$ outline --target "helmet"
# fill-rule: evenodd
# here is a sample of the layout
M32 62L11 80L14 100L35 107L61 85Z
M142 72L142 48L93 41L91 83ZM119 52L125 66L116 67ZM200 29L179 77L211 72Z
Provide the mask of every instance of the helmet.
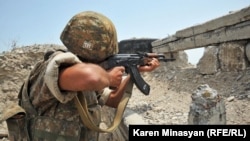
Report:
M78 56L82 59L86 60L90 62L97 63L102 61L106 59L106 58L118 53L118 46L117 35L115 27L110 19L109 19L105 16L99 13L91 11L86 11L77 14L73 16L64 29L60 37L60 38L63 43L68 49L70 51Z

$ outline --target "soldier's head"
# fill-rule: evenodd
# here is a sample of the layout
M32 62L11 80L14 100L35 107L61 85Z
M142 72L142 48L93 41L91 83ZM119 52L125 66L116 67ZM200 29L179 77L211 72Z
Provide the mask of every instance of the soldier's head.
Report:
M87 60L87 61L97 63L102 61L108 57L110 56L118 53L118 46L117 35L115 27L111 20L105 16L99 13L91 11L86 11L77 14L71 18L69 22L68 22L61 35L60 38L63 43L68 49L70 51L78 56L82 59Z

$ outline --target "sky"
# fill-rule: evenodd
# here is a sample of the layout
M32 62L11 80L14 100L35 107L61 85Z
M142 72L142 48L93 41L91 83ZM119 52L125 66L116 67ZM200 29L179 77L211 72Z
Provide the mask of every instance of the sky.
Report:
M203 23L208 21L225 15L232 11L237 11L250 5L250 0L208 0L206 1L198 0L119 0L0 0L0 30L0 52L11 50L14 42L18 47L36 44L56 44L63 45L59 37L67 22L76 14L83 11L94 11L102 13L110 19L114 24L116 28L119 41L132 38L156 38L158 39L165 38L176 33L176 31L192 26ZM195 64L202 55L203 53L203 49L193 49L187 51L189 62Z

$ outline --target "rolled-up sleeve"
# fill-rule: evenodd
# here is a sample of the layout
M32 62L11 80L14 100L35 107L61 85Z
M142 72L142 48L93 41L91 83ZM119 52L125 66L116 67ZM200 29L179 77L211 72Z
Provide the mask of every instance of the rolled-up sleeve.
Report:
M55 97L58 100L62 103L65 103L73 99L77 92L63 91L60 90L58 83L59 76L60 66L64 64L72 65L81 62L75 55L69 52L65 52L67 53L61 53L55 56L49 63L45 72L45 76L44 79L45 83L51 92Z
M98 102L101 106L105 105L105 104L107 101L112 91L112 90L107 87L108 88L104 88L101 92L97 92L98 94L97 98L98 96Z

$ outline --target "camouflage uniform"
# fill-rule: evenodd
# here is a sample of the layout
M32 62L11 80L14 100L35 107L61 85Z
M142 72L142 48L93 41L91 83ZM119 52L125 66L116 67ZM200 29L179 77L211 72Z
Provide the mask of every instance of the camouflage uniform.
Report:
M26 112L24 127L20 127L21 130L19 134L27 130L27 136L23 138L23 135L10 135L20 141L28 140L35 141L64 141L68 140L73 141L94 141L98 140L98 132L90 130L84 126L82 122L76 106L73 99L77 94L86 96L88 110L91 115L94 122L97 126L100 124L101 118L100 111L102 106L106 101L111 91L109 88L105 88L100 94L94 91L83 91L79 92L65 91L60 90L58 83L58 78L60 69L71 66L82 61L85 61L94 63L98 63L104 60L108 57L117 53L118 53L118 45L116 31L114 26L108 18L96 12L86 11L78 14L73 17L66 26L61 35L61 40L70 52L64 51L50 51L45 54L44 59L36 65L25 82L19 94L19 104Z
M75 55L69 52L64 53L58 52L54 52L48 59L37 64L37 66L33 70L30 75L29 82L29 97L32 104L36 112L32 112L28 106L26 106L25 101L21 102L22 107L26 110L27 115L28 125L27 129L29 132L30 139L33 141L61 140L80 141L96 141L98 138L98 133L90 130L85 127L82 123L75 104L72 100L76 94L84 94L87 98L88 105L89 111L92 115L93 119L97 126L99 125L100 121L100 110L101 106L100 104L104 103L103 98L105 99L107 98L101 96L100 100L97 99L98 93L91 91L75 92L65 91L61 91L58 86L58 78L59 70L65 67L81 62Z

